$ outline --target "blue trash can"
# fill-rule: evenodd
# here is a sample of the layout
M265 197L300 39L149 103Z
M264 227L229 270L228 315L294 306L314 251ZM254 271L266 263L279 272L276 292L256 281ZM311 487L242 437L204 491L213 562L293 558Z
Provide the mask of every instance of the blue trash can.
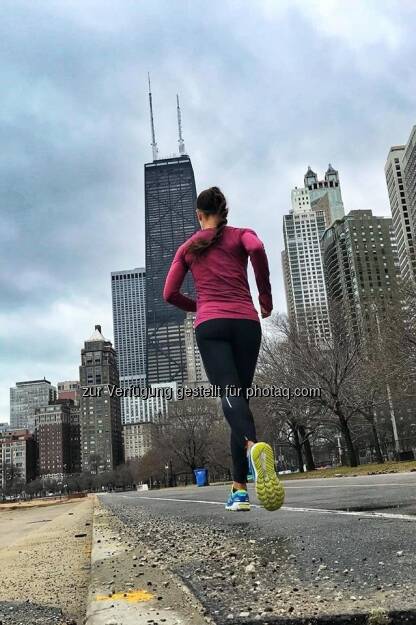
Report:
M198 487L207 486L208 484L208 470L205 468L201 468L199 469L195 469L194 472L195 477L196 481Z

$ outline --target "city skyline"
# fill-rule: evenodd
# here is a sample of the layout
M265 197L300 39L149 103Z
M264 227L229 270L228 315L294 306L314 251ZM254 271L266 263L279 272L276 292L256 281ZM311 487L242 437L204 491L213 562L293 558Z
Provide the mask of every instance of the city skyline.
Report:
M80 11L73 4L58 8L45 2L17 5L4 3L3 37L8 45L3 71L6 79L6 102L1 119L4 141L1 194L2 229L1 233L0 384L0 421L9 420L9 388L22 379L76 379L80 345L95 322L111 329L111 298L107 278L113 270L144 265L144 184L142 168L151 156L147 93L147 71L151 72L157 142L162 157L177 151L176 92L180 95L184 139L194 167L197 190L215 183L222 187L230 203L230 223L253 227L264 240L269 257L276 310L286 310L280 257L282 216L290 209L290 190L299 182L308 164L321 173L331 161L341 174L345 211L371 209L375 215L391 215L383 168L390 146L406 142L415 120L415 78L402 59L414 56L411 26L415 10L404 5L399 10L368 3L351 15L339 5L335 16L327 3L279 3L279 9L265 2L238 12L238 3L223 2L220 12L210 7L202 25L197 7L190 6L187 18L166 6L162 16L159 1L140 10L128 1L118 13L108 5L101 5L99 22L95 20L96 2L86 2ZM20 14L21 30L11 29L11 22ZM179 21L183 27L180 47L175 38ZM252 38L252 29L263 36Z

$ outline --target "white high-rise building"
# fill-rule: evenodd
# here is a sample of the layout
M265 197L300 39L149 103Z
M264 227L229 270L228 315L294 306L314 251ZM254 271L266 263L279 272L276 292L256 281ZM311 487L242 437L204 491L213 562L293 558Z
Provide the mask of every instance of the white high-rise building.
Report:
M406 146L394 146L390 149L385 167L385 173L388 192L392 216L392 221L397 243L397 248L399 259L401 276L406 280L410 278L415 280L416 274L416 260L414 242L414 232L412 226L411 218L406 189L403 178L403 158Z
M125 457L125 461L141 459L151 448L154 442L154 435L158 424L162 423L169 417L169 405L171 401L176 401L177 397L178 386L177 382L153 384L147 388L142 390L142 396L135 399L139 405L139 410L142 417L141 421L125 423L123 426L123 436Z
M124 446L125 462L133 460L138 460L147 454L146 453L152 449L154 442L154 436L156 425L151 422L147 423L134 423L123 425L123 436Z
M145 300L145 268L136 268L130 270L111 272L112 298L114 337L114 346L116 350L120 380L120 386L124 388L135 387L142 388L146 387L146 323ZM144 404L140 397L128 397L121 398L121 414L122 424L148 421Z
M167 413L169 396L176 397L176 382L153 384L147 390L146 385L146 324L145 301L145 268L136 268L135 269L115 272L111 273L114 338L114 345L117 356L120 386L125 392L121 398L121 417L122 425L152 422L159 422Z
M311 207L315 210L322 210L325 215L325 219L328 227L337 220L342 219L345 214L338 172L329 164L323 180L318 180L317 174L309 167L304 177L304 186L308 193Z
M195 313L187 313L186 318L184 322L185 338L187 373L187 379L186 381L188 385L194 385L207 383L208 379L203 365L196 339L194 327Z
M309 188L294 188L291 195L292 209L283 219L283 229L285 249L282 254L282 261L289 318L295 325L298 331L312 341L317 341L329 338L331 334L321 248L320 244L322 236L331 218L331 204L327 201L324 207L320 201L312 204Z
M411 223L413 230L413 239L416 239L416 125L414 125L408 140L406 144L403 156L403 175L404 183L407 195L409 214L412 223Z

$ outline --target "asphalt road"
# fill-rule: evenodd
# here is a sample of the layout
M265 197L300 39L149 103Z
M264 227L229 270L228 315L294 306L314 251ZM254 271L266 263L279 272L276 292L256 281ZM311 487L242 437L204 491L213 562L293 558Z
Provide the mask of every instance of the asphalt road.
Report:
M137 534L145 526L148 545L156 544L163 551L160 535L164 532L174 533L176 550L182 551L180 562L171 561L171 566L180 573L203 601L227 620L233 608L224 574L220 594L213 591L206 579L227 567L227 549L231 543L252 555L241 561L244 568L251 557L263 559L264 575L249 580L264 589L270 585L270 611L282 614L287 608L291 616L310 614L344 614L382 609L387 610L416 610L416 585L414 575L416 568L416 473L358 477L287 481L285 506L279 511L270 513L257 506L253 488L249 487L251 501L254 505L250 513L231 513L223 509L229 486L192 487L143 492L132 492L102 495L102 502ZM219 540L219 547L224 534L223 562L217 557L214 566L206 555L206 545ZM202 542L197 566L194 554L188 561L183 553L191 548L189 541L189 527L193 528L193 542ZM274 605L272 595L280 586L287 596L287 602ZM242 595L250 603L248 585ZM187 528L181 544L181 525Z
M285 508L287 512L291 511L295 508L301 508L345 512L377 512L385 515L396 514L408 516L416 515L416 472L414 473L392 474L343 478L328 478L304 480L292 480L284 482L286 491ZM150 502L154 499L166 500L171 499L179 499L183 501L193 501L200 511L199 501L223 504L228 494L229 486L215 485L211 487L192 487L156 490L144 493L124 493L119 496L130 497L141 497L146 501ZM250 500L254 505L258 504L253 486L249 485ZM169 509L175 511L174 501L170 501ZM273 518L276 522L278 518L274 513ZM266 513L265 517L270 517L270 513ZM194 505L192 511L196 510Z

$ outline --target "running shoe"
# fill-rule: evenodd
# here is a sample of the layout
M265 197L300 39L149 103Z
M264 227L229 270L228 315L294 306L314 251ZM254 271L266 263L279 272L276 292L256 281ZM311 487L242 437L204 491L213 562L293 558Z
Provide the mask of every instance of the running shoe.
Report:
M247 481L248 482L253 482L254 480L254 471L253 466L251 461L251 457L249 451L247 451L248 468Z
M248 494L246 490L241 489L241 490L234 491L232 490L225 506L226 510L237 511L250 511L250 504Z
M283 505L285 494L284 488L278 478L275 468L274 454L272 448L267 443L261 442L253 445L250 449L250 457L252 466L254 471L254 475L256 494L262 506L269 511L277 510Z

